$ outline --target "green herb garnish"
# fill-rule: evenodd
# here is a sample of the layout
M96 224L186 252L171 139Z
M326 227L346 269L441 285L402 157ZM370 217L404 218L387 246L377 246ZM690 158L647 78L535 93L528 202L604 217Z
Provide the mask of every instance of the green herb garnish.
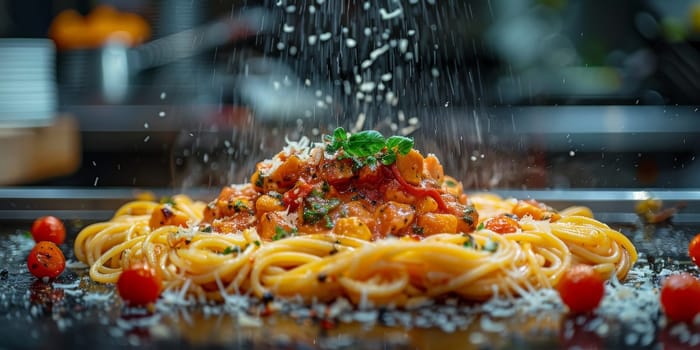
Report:
M296 227L291 228L289 231L285 230L284 228L280 226L276 226L275 229L275 235L273 235L272 240L274 241L296 235L298 231Z
M262 174L258 174L258 176L255 181L254 185L257 187L263 187L264 183L264 176Z
M268 194L269 196L274 198L277 199L281 200L283 199L283 195L281 193L274 191L269 191Z
M464 241L463 246L466 248L475 248L475 243L473 237L470 235L466 235L466 238L468 238Z
M425 234L424 233L424 228L420 226L414 224L413 229L414 234L421 235Z
M334 130L333 135L325 135L324 140L328 143L325 150L332 153L342 149L345 156L352 158L359 167L367 165L372 167L376 166L378 160L385 165L390 165L394 163L398 154L404 155L408 154L414 145L413 139L402 136L392 136L387 139L380 132L373 130L366 130L353 134L348 137L347 133L341 126Z
M255 240L253 243L257 246L260 247L261 244L259 240Z
M485 226L484 223L485 222L481 222L477 227L476 230L478 231L483 230Z
M326 216L327 216L330 211L335 208L341 204L341 200L334 198L328 199L328 200L312 196L306 198L307 205L305 207L303 213L303 219L305 223L310 224L315 224Z
M470 206L469 206L465 208L463 212L463 221L470 225L472 225L474 222L472 215L474 212L474 207Z
M159 204L164 204L172 206L175 206L176 204L173 198L171 197L162 197L159 202L161 203Z
M228 246L223 250L221 254L223 255L227 255L233 253L237 253L237 254L241 252L241 248L238 246Z
M246 210L248 209L247 205L241 200L240 199L236 200L233 206L235 212L240 212L244 210Z
M326 215L324 216L325 220L325 224L326 228L331 229L334 227L334 224L330 216Z
M212 232L212 228L211 226L207 226L203 228L202 227L201 232L210 233Z
M498 248L498 243L490 239L488 239L485 244L483 248L483 250L490 252L495 252Z

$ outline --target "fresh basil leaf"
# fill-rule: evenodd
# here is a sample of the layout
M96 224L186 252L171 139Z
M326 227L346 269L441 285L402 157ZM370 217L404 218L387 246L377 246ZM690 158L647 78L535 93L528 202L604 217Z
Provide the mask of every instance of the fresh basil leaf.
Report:
M345 151L351 155L358 157L364 157L376 154L382 150L385 146L385 140L382 134L374 130L367 130L351 135L348 139Z
M393 153L388 153L383 156L381 160L382 164L387 165L387 166L393 164L396 160L396 154L392 152Z
M333 138L334 142L343 142L347 140L347 132L341 127L339 127L335 129L333 133Z
M375 170L376 168L377 162L377 158L373 156L370 156L366 158L365 164L370 167L371 170Z
M413 139L402 136L392 136L388 138L386 144L387 148L392 151L393 151L395 147L399 154L405 155L408 154L413 147L414 143Z

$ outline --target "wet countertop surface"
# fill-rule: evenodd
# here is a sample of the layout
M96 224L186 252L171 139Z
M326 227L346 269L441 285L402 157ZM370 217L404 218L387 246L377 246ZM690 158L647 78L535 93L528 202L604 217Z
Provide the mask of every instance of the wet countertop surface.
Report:
M700 345L700 331L691 326L670 323L659 313L657 292L654 288L662 277L677 270L697 271L686 255L687 244L700 229L697 193L657 191L653 195L663 198L666 205L685 204L685 208L670 221L653 225L643 224L633 212L633 202L643 195L636 191L598 192L577 191L573 192L542 191L529 194L560 209L573 203L590 206L601 219L631 238L640 252L640 259L624 283L610 283L603 303L595 314L586 316L569 316L564 312L560 303L545 291L532 297L515 300L493 300L485 304L469 304L453 299L411 310L348 310L331 318L319 317L326 305L304 306L291 302L280 302L278 312L266 317L264 305L243 296L232 298L223 304L185 305L172 296L163 296L152 310L128 308L123 306L112 286L90 282L86 268L76 263L72 250L72 242L80 228L91 222L107 219L117 206L134 196L131 190L101 191L0 189L0 345L0 349L125 348L136 347L168 348L301 349L357 349L518 348L651 348L687 348ZM31 276L26 269L26 257L34 242L27 234L33 218L53 212L63 217L69 232L67 242L61 247L69 263L64 273L54 282L46 283ZM522 192L503 192L521 198L529 196ZM205 190L192 194L205 198L210 194Z

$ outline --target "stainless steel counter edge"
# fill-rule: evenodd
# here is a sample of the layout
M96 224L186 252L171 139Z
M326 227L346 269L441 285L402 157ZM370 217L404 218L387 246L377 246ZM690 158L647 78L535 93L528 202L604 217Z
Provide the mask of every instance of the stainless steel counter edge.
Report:
M103 220L111 217L118 207L145 192L152 193L155 198L165 197L179 193L184 193L201 200L208 201L216 197L220 188L193 188L185 189L151 188L42 188L6 187L0 189L0 220L29 220L40 215L51 214L70 219ZM590 189L577 189L573 190L499 190L491 192L501 196L523 199L536 199L559 209L575 205L589 206L595 213L597 218L604 221L620 223L632 223L638 220L633 208L637 202L649 198L661 199L666 207L680 206L682 210L672 218L674 222L700 222L700 189L680 190L651 189L647 190L629 189L604 190Z

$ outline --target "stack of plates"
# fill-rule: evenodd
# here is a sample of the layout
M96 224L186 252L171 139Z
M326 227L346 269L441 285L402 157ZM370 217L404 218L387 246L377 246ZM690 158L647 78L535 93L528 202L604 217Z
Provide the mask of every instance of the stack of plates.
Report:
M0 39L0 127L17 126L21 127L49 125L54 117L57 104L57 92L55 74L55 49L52 41L47 39Z

